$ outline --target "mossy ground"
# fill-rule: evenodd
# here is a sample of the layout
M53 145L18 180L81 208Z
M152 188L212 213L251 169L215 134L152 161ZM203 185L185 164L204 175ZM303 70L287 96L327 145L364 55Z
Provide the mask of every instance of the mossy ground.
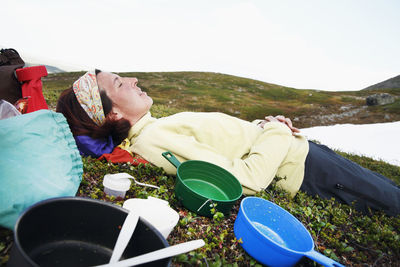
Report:
M120 73L121 76L137 77L139 81L139 86L153 98L155 105L161 105L169 109L197 111L218 111L251 121L269 115L277 115L282 114L293 119L297 118L296 125L300 128L323 125L329 125L325 122L320 121L316 115L327 115L340 112L340 108L344 106L355 109L365 106L365 97L379 91L363 91L333 92L313 90L301 90L255 80L217 73L197 72L137 72L133 73ZM379 107L368 107L363 114L359 114L342 119L340 123L367 123L387 121L400 121L400 98L397 98L395 103ZM44 88L44 94L50 106L54 107L60 92L70 86L83 72L78 72L52 74L47 77L43 78ZM387 92L395 96L400 96L400 89L382 90L378 92ZM311 118L315 118L313 123L309 123ZM329 124L338 123L330 120Z
M216 210L213 218L209 218L198 216L184 208L177 200L174 193L175 177L167 175L162 169L149 164L136 166L129 164L112 164L88 157L83 159L84 165L84 174L77 195L114 203L121 206L127 198L145 198L152 196L167 200L171 206L179 213L180 219L178 224L170 235L168 241L171 245L200 238L207 242L205 246L195 251L178 256L173 259L173 264L177 266L184 265L213 266L258 266L259 264L242 249L233 232L233 225L238 211L240 200L235 204L229 216L224 216ZM316 250L348 266L361 266L365 264L379 266L396 266L400 261L400 216L394 217L388 217L381 213L375 213L371 216L361 215L350 206L338 204L335 200L324 200L317 197L312 197L300 192L292 200L286 192L278 188L273 184L265 191L257 194L257 196L270 200L284 208L300 220L310 232L315 243ZM124 199L120 198L109 197L103 193L102 179L106 173L126 172L134 176L138 181L158 185L161 189L154 189L133 184ZM6 263L12 243L12 232L3 228L0 232L0 252L1 262ZM366 167L374 165L384 170L389 169L386 174L395 180L400 176L400 168L381 162L372 160L364 157L362 161L357 161ZM316 266L314 262L305 258L297 266Z
M84 173L77 195L114 203L120 206L126 198L144 198L151 196L168 200L171 207L179 212L180 221L168 238L170 245L200 238L206 242L205 246L195 251L178 256L173 259L174 266L261 266L242 249L233 232L233 225L238 211L240 200L235 204L230 214L225 216L216 210L213 218L201 217L185 209L177 200L174 193L175 177L168 175L161 169L150 164L135 166L128 164L114 164L83 157ZM400 216L389 217L381 213L375 213L371 216L362 215L349 206L339 204L333 200L324 200L317 197L312 197L300 192L292 199L283 191L272 184L266 191L257 194L257 196L270 200L287 210L301 221L312 234L316 250L348 266L400 266ZM214 81L208 86L198 85L204 77L196 78L196 73L188 73L172 75L153 73L143 78L149 81L149 92L157 82L166 92L191 83L198 94L191 94L190 97L197 97L198 104L186 100L185 106L171 105L169 93L155 97L157 104L152 107L152 114L158 117L172 114L185 109L202 110L213 109L215 104L206 97L208 93L202 91L209 86L224 88L229 86L229 81L224 81L225 77L220 77L221 81ZM134 176L138 181L158 185L161 189L153 189L132 184L125 198L110 198L103 193L102 179L106 173L126 172ZM342 153L341 154L367 168L379 172L400 184L400 167L365 157ZM49 77L46 81L44 93L50 107L54 107L59 93L81 73L67 73ZM0 265L7 262L13 240L11 231L0 227ZM302 98L301 93L288 90L285 94L287 108L291 101L298 101L305 104L313 101ZM242 104L240 111L240 116L259 116L257 110L247 113L253 115L243 115L249 105L243 105L254 97L254 103L262 105L253 94L249 94ZM352 100L343 95L324 98L324 92L315 94L315 100L328 103L334 99L347 102ZM236 88L231 90L227 95L233 95L231 100L214 97L219 101L233 101L234 105L230 103L224 105L225 108L241 105L234 97ZM254 88L268 85L249 82L244 78L241 90L250 91ZM305 257L297 266L316 266L317 264ZM268 97L281 98L280 92L271 91ZM166 83L169 78L176 86L168 89ZM180 81L180 76L189 75L186 82ZM284 113L284 104L270 109L278 108ZM180 95L175 94L178 103ZM269 85L276 89L280 86Z

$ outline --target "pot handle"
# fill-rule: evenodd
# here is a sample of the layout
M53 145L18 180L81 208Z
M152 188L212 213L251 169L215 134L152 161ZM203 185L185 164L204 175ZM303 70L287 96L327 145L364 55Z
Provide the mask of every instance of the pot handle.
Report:
M345 266L318 252L313 249L313 250L304 253L305 256L321 264L324 266L341 267L345 267Z
M181 165L181 164L177 158L169 151L167 151L162 153L162 156L166 159L173 165L177 168Z
M198 213L205 205L206 204L209 202L213 203L212 202L212 200L211 199L207 199L197 210Z

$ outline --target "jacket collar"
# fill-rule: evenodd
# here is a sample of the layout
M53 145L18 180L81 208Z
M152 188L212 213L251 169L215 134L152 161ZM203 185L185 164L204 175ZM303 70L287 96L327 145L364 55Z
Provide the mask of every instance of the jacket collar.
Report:
M156 118L152 117L150 112L148 112L138 121L133 125L129 131L128 136L129 139L136 138L140 133L148 124L152 123L157 120Z

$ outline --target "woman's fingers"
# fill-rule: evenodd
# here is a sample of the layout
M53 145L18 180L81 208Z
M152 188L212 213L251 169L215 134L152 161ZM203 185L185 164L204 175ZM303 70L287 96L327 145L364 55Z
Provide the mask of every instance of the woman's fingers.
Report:
M288 118L286 118L286 125L291 129L293 133L299 133L300 131L298 128L294 127L290 119Z
M268 122L265 120L262 121L258 123L259 124L257 125L263 129L265 124Z
M275 117L276 119L280 121L289 124L287 123L291 123L291 120L290 119L283 116L283 115L279 115Z
M292 132L294 133L298 133L301 131L299 129L295 127L291 127Z
M272 116L266 116L265 119L267 122L274 122L272 121L276 122L279 122L279 120Z
M277 115L279 116L274 117L281 122L285 123L290 129L291 127L292 129L293 125L291 121L290 118L287 118L282 115Z
M273 122L271 121L279 122L283 123L289 127L293 134L294 133L298 133L301 131L298 128L294 127L292 122L290 118L287 118L282 115L278 115L274 117L272 116L266 116L265 119L266 122ZM262 126L264 126L265 123L264 122Z
M276 116L275 117L275 118L281 121L284 121L286 118L282 115L278 115Z
M293 125L290 119L288 117L287 119L286 117L285 122L289 127L293 127Z

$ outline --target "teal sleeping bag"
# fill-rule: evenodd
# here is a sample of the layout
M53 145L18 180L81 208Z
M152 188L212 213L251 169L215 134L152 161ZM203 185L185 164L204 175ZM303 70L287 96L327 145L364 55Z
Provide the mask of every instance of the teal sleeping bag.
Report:
M74 139L66 120L62 114L47 110L41 110L7 119L0 120L0 225L12 230L18 217L25 209L39 201L53 197L70 196L75 196L81 181L83 171L81 158Z

